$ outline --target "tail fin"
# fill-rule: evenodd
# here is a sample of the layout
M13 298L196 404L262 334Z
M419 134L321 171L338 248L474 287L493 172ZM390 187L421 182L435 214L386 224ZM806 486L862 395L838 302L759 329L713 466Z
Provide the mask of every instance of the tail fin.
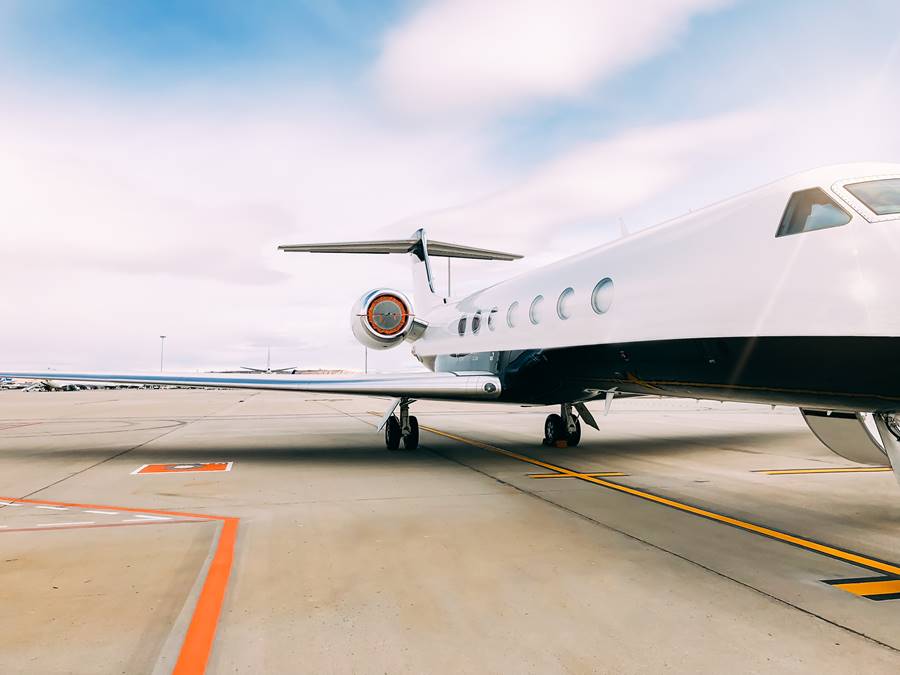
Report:
M279 246L280 250L287 252L380 254L409 253L412 261L413 285L413 297L417 307L427 307L439 302L435 293L430 258L439 257L510 261L522 258L521 255L442 242L428 240L424 229L418 229L409 239L286 245Z
M412 235L415 242L409 250L413 282L413 301L418 311L439 303L434 289L434 280L431 268L429 246L425 230L420 228Z

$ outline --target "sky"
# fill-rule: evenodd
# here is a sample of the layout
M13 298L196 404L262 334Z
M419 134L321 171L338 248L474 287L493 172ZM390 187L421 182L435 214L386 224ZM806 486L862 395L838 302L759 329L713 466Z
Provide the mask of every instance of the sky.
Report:
M0 305L0 355L4 368L158 370L160 335L166 335L167 371L263 366L269 346L274 367L362 369L364 353L349 331L351 305L366 291L381 286L410 290L408 261L401 258L280 254L278 244L407 236L423 226L431 238L522 253L527 257L515 263L453 261L454 296L591 247L798 171L844 161L900 161L900 4L893 0L499 0L301 1L173 0L0 0ZM370 369L393 370L416 367L406 345L369 355ZM447 286L444 260L437 265L438 287Z

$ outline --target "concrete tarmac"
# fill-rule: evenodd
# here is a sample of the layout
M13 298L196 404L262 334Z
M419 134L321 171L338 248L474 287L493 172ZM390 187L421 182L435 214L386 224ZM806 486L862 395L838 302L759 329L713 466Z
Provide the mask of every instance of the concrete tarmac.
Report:
M388 452L375 428L384 400L284 393L184 390L97 391L0 394L0 673L132 673L201 672L210 638L209 673L799 673L900 673L900 598L900 509L900 489L891 472L768 474L766 470L852 467L826 450L807 430L796 409L655 399L616 401L608 417L592 404L602 431L585 428L578 448L548 448L539 444L546 408L419 402L412 408L424 429L419 450ZM196 463L233 462L230 471L197 471ZM230 570L226 567L229 523L237 527ZM164 464L177 472L133 474L150 464Z

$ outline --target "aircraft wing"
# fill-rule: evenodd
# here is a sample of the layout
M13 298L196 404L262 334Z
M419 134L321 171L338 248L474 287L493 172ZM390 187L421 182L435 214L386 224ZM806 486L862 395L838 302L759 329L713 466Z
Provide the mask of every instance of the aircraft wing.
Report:
M0 376L15 379L108 383L244 389L257 390L275 390L414 398L420 399L471 400L494 400L502 393L499 377L487 372L459 372L320 376L275 374L253 374L241 375L222 373L175 374L171 373L98 373L43 371L26 372L0 372Z

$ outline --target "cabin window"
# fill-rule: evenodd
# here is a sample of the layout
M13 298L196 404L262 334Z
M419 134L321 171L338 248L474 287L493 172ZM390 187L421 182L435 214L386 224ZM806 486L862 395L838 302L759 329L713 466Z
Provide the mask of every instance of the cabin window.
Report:
M613 300L614 288L613 281L607 277L598 282L594 288L591 297L591 303L593 311L598 314L605 314L609 309Z
M846 225L851 219L850 215L841 208L819 187L793 193L786 208L776 236L780 237L805 232Z
M573 304L574 292L574 288L568 287L560 295L557 302L557 313L560 319L565 320L571 317Z
M507 325L511 328L515 327L516 323L516 315L519 304L516 300L509 307L507 314Z
M845 185L845 189L849 192L873 212L879 216L900 214L900 178L890 178L863 182Z
M465 334L466 330L467 320L466 316L464 316L459 319L457 326L457 331L459 336L461 337Z
M542 306L544 298L542 295L538 295L533 300L529 309L529 319L531 323L535 325L539 324L542 317Z
M473 335L479 332L481 325L481 317L482 313L479 309L472 318L472 322L471 326Z
M499 308L495 307L490 310L487 321L489 330L494 331L496 328L496 317L498 313L498 309Z

